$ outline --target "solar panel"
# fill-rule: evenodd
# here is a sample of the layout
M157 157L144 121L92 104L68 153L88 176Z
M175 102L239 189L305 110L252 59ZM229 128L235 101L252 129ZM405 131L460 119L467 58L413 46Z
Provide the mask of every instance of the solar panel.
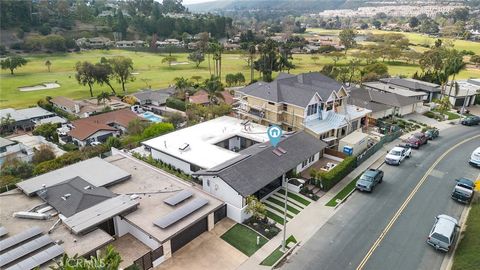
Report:
M53 240L49 237L50 236L44 235L40 237L32 240L5 253L0 255L0 267L2 267L18 259L39 249L53 242Z
M163 229L164 229L177 222L206 205L207 203L208 205L208 200L204 198L196 198L187 204L181 207L159 219L155 221L154 222L155 225Z
M58 245L54 245L18 263L6 269L7 270L18 270L31 269L41 265L63 254L64 253L64 249L60 246Z
M189 190L183 190L164 200L165 203L169 205L174 206L185 200L189 198L193 195L193 192Z
M5 250L22 242L33 237L42 233L42 230L38 227L34 227L15 235L1 241L0 242L0 252Z
M8 235L8 230L4 227L0 227L0 237L2 237L6 235L7 233Z

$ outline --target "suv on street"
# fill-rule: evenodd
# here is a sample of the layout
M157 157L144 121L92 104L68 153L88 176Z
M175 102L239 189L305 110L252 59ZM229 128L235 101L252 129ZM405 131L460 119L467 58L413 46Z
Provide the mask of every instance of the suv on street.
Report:
M381 183L383 180L383 175L384 175L383 171L376 169L369 169L363 173L356 183L356 189L363 191L372 192L377 184Z
M474 196L474 192L475 186L474 182L466 178L459 178L461 179L456 179L457 183L452 192L451 197L455 200L462 203L468 204Z
M477 125L480 123L480 117L478 116L468 116L470 117L465 117L465 118L461 120L461 124L464 125L468 126Z
M448 252L454 242L459 228L458 221L454 218L444 214L439 215L435 218L435 222L431 230L427 239L427 243L432 246L437 250Z
M416 133L412 135L407 139L406 138L405 142L408 147L411 147L417 149L422 145L427 144L428 140L427 136L423 133Z
M401 162L406 158L410 158L411 154L411 148L409 147L405 147L397 146L388 152L385 158L385 163L386 163L390 165L400 165Z
M429 129L425 131L425 135L427 136L428 140L431 140L437 138L439 135L439 130L436 128L431 128L433 129Z

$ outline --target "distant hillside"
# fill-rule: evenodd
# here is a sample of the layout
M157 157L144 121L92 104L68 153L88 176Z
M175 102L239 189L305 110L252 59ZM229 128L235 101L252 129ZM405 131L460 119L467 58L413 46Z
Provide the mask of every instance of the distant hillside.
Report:
M221 11L244 10L259 9L282 10L290 10L299 12L312 11L319 11L327 9L335 9L340 7L349 0L234 0L236 1L228 0L220 0L216 1L187 5L187 8L192 12L204 12Z

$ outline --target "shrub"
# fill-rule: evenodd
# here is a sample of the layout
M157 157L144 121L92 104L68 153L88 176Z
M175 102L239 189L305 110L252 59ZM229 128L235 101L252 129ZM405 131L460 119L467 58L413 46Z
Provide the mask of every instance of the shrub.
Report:
M166 106L168 106L168 107L182 111L184 111L186 110L186 106L185 102L179 99L173 98L168 98L166 102Z
M72 143L67 143L63 145L59 145L61 146L59 147L65 151L69 152L74 151L79 149L80 148L76 145Z
M50 146L46 145L42 145L39 150L34 149L34 154L32 158L32 162L35 164L38 164L45 161L51 160L55 158L55 154Z
M321 181L315 181L317 186L320 186L324 190L328 190L332 188L336 184L340 181L354 169L356 165L356 157L352 156L348 156L340 163L328 172L318 172L315 178Z

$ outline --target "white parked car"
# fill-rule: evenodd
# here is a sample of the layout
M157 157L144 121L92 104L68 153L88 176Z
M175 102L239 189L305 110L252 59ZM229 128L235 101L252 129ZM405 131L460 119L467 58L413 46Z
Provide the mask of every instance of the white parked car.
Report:
M435 218L435 222L427 238L427 243L432 246L436 249L441 251L448 252L452 246L455 240L459 227L457 219L444 214L439 215Z
M386 163L390 165L400 165L401 162L406 158L410 158L411 154L411 148L409 147L405 147L397 146L388 152L385 158L385 163Z
M475 149L471 155L469 162L472 166L479 167L480 167L480 147L479 147Z

